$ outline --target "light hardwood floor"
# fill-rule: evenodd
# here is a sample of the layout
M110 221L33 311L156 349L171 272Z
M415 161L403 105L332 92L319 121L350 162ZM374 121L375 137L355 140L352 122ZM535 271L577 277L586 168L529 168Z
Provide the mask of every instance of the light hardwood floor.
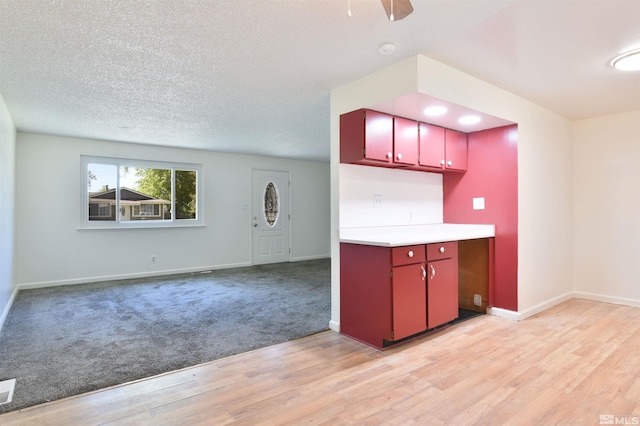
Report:
M0 421L2 425L48 424L63 425L121 424L156 425L228 424L400 424L575 425L600 424L600 415L616 415L615 421L636 424L640 417L640 309L577 299L573 299L519 323L485 315L388 350L379 351L333 332L329 332L227 358L149 379L2 415Z

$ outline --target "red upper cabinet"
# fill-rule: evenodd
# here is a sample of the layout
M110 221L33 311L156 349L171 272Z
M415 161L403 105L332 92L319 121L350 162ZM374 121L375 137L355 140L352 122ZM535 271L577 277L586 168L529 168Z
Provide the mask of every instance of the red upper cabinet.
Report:
M340 116L340 163L353 163L378 166L392 167L393 147L393 117L387 114L364 109L360 109Z
M467 134L465 133L449 129L445 129L445 170L458 171L467 171Z
M433 171L467 171L467 137L465 133L441 127L366 109L360 109L340 116L340 162L373 166L407 168L412 170Z
M406 165L413 166L418 164L418 155L419 131L418 122L400 117L394 117L393 161L397 166Z
M424 123L419 123L419 166L422 167L431 169L440 170L443 168L445 155L445 130L444 128Z

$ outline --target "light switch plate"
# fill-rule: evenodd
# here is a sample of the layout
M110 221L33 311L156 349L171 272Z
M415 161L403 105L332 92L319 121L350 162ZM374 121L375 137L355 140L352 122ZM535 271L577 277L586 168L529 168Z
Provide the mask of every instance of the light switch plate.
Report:
M485 201L484 197L479 197L481 198L473 198L473 209L476 210L484 210L485 208Z

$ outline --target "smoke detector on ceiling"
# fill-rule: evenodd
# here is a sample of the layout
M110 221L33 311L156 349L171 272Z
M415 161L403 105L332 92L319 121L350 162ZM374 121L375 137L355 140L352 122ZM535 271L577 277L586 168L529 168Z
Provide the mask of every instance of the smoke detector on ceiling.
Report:
M395 52L395 48L394 44L390 43L385 43L381 45L380 44L378 51L380 55L387 56L392 54Z

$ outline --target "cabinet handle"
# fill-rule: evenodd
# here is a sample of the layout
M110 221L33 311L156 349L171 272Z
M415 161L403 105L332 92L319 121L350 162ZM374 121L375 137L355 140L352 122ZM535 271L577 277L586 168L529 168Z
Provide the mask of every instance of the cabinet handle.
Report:
M390 152L388 152L386 156L387 159L391 159L392 157L392 153Z
M421 264L422 274L422 280L424 281L426 278L426 269Z
M444 253L445 251L445 250L444 246L441 246L439 250L440 253Z
M402 158L402 154L398 154L397 156L397 160L401 160Z
M440 164L443 166L445 165L445 160L441 160Z
M447 162L448 167L451 167L452 165L452 161L451 160Z
M408 257L411 258L414 256L414 252L413 251L409 251L408 253Z
M436 273L436 271L433 265L431 264L429 265L431 269L431 275L430 279L433 279L435 277Z

